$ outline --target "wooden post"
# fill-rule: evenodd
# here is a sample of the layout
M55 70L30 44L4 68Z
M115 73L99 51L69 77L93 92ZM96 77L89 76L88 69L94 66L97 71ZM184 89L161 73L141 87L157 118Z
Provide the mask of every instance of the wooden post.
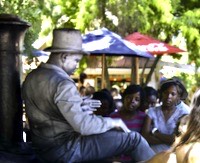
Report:
M102 56L102 72L101 85L101 89L105 88L106 87L105 78L105 57L106 57L104 53Z
M148 75L146 79L145 85L143 86L147 86L147 85L149 82L154 71L157 64L160 60L162 56L163 55L158 55L155 60Z
M141 86L144 86L145 82L144 84L144 76L145 70L149 61L149 58L146 58L146 61L143 67L142 72L140 76L140 82Z
M131 58L132 60L131 75L131 84L139 84L139 58L137 57L133 57Z

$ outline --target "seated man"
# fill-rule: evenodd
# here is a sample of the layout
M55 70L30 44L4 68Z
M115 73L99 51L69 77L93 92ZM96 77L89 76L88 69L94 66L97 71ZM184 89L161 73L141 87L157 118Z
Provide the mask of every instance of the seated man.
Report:
M52 52L47 63L43 63L36 69L31 72L26 78L22 90L26 111L30 125L30 129L32 136L32 142L38 156L42 162L76 162L98 160L118 155L124 152L129 153L134 161L141 161L151 158L154 154L146 141L139 133L131 132L122 121L121 119L112 119L110 118L97 116L82 109L82 99L73 80L70 77L76 69L80 60L85 53L82 49L82 40L80 31L73 29L55 29L53 32L53 45L45 50Z

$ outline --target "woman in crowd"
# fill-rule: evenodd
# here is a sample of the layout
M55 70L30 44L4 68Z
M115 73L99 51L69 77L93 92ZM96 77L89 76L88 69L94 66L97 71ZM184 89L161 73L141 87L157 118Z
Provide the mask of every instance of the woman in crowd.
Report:
M159 162L165 163L169 162L176 163L199 163L200 161L199 148L200 150L200 88L194 95L192 102L191 109L191 114L190 112L189 119L187 116L183 116L187 118L188 118L187 127L186 131L182 134L180 136L177 143L175 143L171 149L167 151L162 152L156 155L151 159L145 162L150 163L161 163Z
M144 119L146 115L145 113L140 111L140 107L144 98L144 93L142 87L139 85L138 85L132 84L134 85L129 85L125 90L122 96L122 99L123 105L121 109L119 111L112 114L111 115L112 118L121 118L125 123L130 130L134 131L141 132L142 127L143 125Z
M156 153L158 153L165 150L168 150L174 141L175 140L175 136L174 131L176 127L177 122L181 116L185 114L189 114L188 110L184 108L180 107L178 108L176 107L178 99L182 99L183 94L184 95L188 93L187 92L183 84L180 81L172 79L169 79L162 82L160 90L160 97L162 104L161 106L153 107L148 109L147 114L144 125L142 130L142 134L146 139L152 148Z

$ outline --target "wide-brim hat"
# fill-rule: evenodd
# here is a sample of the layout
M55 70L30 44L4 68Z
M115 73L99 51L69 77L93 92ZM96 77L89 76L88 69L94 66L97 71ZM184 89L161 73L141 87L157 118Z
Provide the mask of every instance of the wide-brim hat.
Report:
M89 53L83 50L82 47L82 38L80 30L75 29L61 28L59 29L54 29L53 32L53 37L52 46L50 47L45 48L44 51L60 53L61 52L68 52L74 54L74 53L83 54L89 54Z
M182 91L181 96L180 94L180 99L183 100L185 100L187 98L188 94L188 93L184 85L178 77L173 77L169 79L167 79L161 82L161 84L160 89L163 90L161 89L167 85L167 84L174 83L174 84L179 86L179 87Z

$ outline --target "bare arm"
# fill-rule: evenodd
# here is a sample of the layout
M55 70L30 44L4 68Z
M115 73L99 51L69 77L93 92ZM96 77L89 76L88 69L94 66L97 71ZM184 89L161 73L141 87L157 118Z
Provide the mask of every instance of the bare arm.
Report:
M169 163L170 162L177 163L176 156L175 154L169 151L164 151L162 152L157 154L153 157L147 161L145 162L148 163L162 163L160 162L165 163Z
M159 131L158 131L154 133L154 136L160 140L162 142L166 144L170 144L171 145L175 140L175 135L173 134L169 135L160 133Z
M146 139L149 144L162 144L162 141L156 137L151 133L151 127L152 119L147 115L145 119L141 134L142 134L142 136Z

